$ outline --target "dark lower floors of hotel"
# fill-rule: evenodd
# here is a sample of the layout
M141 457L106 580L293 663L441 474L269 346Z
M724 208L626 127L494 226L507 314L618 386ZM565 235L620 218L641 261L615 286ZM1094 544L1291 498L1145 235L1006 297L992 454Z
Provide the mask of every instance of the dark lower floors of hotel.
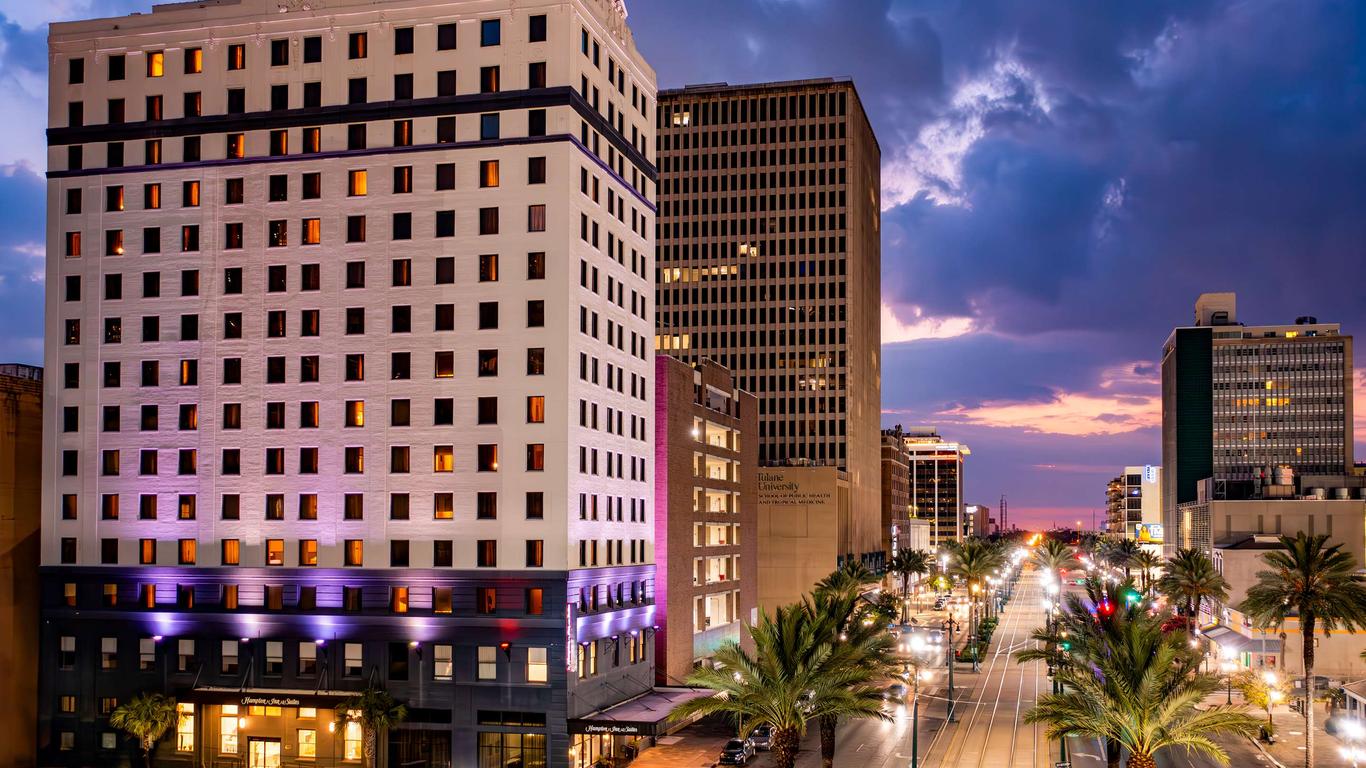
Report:
M382 689L407 708L407 717L380 737L373 766L392 768L581 768L626 762L651 734L637 727L602 727L593 717L613 705L651 691L653 681L653 611L636 606L584 616L564 603L565 587L547 582L543 615L475 616L343 614L328 612L184 611L63 606L44 600L39 655L39 766L135 766L143 764L137 742L109 724L112 711L143 693L171 695L180 714L158 743L153 757L157 766L254 768L363 766L365 739L360 727L346 718L343 703L357 691ZM45 597L60 593L63 576L44 584Z

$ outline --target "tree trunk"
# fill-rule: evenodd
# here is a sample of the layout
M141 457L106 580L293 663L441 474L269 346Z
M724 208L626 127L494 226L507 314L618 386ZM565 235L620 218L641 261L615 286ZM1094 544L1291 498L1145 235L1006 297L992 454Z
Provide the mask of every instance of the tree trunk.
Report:
M799 743L799 736L797 728L780 728L774 730L772 741L772 752L776 768L793 768Z
M151 748L144 746L144 760L145 768L152 768L152 759Z
M1157 764L1152 755L1144 754L1131 754L1127 764L1128 768L1156 768Z
M1106 738L1105 743L1107 768L1120 768L1122 754L1122 750L1118 741L1112 738Z
M1313 671L1315 659L1314 636L1315 618L1312 613L1301 612L1300 619L1303 641L1303 654L1305 677L1306 700L1305 704L1306 726L1305 730L1306 738L1305 768L1314 768L1314 686Z
M836 743L836 730L838 718L832 715L824 715L819 718L822 764L823 768L833 768Z

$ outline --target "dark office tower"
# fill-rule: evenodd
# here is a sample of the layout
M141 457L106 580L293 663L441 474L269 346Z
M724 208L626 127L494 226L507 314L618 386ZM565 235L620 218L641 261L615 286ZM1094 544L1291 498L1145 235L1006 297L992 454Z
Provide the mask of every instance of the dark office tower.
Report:
M1194 326L1175 328L1164 345L1162 362L1163 512L1166 551L1185 546L1210 547L1210 521L1197 501L1261 497L1269 486L1287 486L1295 475L1338 476L1350 473L1353 465L1352 337L1342 335L1338 324L1321 323L1306 315L1287 325L1245 326L1237 321L1236 298L1232 293L1202 294L1196 304ZM1201 483L1207 481L1205 497L1201 498Z
M747 85L705 85L660 92L657 350L694 364L711 357L736 372L739 387L757 394L760 410L760 604L791 598L843 558L881 559L879 379L880 151L852 81L819 79Z

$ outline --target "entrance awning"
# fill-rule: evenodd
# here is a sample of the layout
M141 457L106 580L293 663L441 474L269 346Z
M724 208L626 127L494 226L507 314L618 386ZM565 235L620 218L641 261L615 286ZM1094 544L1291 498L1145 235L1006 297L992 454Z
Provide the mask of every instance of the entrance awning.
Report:
M571 734L620 735L631 736L657 736L664 735L688 723L681 721L670 721L668 717L674 708L686 701L717 695L714 690L698 688L659 687L650 692L581 718L568 719L568 729Z
M1219 625L1203 630L1202 634L1213 642L1222 647L1231 648L1238 652L1276 654L1281 653L1281 642L1279 638L1270 636L1262 637L1248 637L1227 626Z
M332 709L341 701L356 695L356 691L267 688L244 688L209 686L200 686L190 690L186 697L190 701L209 704L234 704L246 706L310 707L326 709Z

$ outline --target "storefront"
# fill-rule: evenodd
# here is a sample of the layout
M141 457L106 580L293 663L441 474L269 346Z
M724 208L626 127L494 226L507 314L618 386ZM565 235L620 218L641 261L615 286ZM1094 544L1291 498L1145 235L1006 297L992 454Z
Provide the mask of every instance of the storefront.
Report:
M296 692L272 690L250 691L211 689L196 689L179 698L180 716L176 729L176 751L197 755L196 763L202 765L249 768L286 768L292 766L325 766L359 764L363 756L363 732L358 722L348 722L336 709L337 703L352 694L344 692Z
M567 720L570 739L570 768L614 767L627 765L643 750L654 745L656 738L685 726L687 722L670 721L668 717L675 707L688 700L715 695L713 691L702 689L661 687L620 704L582 718Z

